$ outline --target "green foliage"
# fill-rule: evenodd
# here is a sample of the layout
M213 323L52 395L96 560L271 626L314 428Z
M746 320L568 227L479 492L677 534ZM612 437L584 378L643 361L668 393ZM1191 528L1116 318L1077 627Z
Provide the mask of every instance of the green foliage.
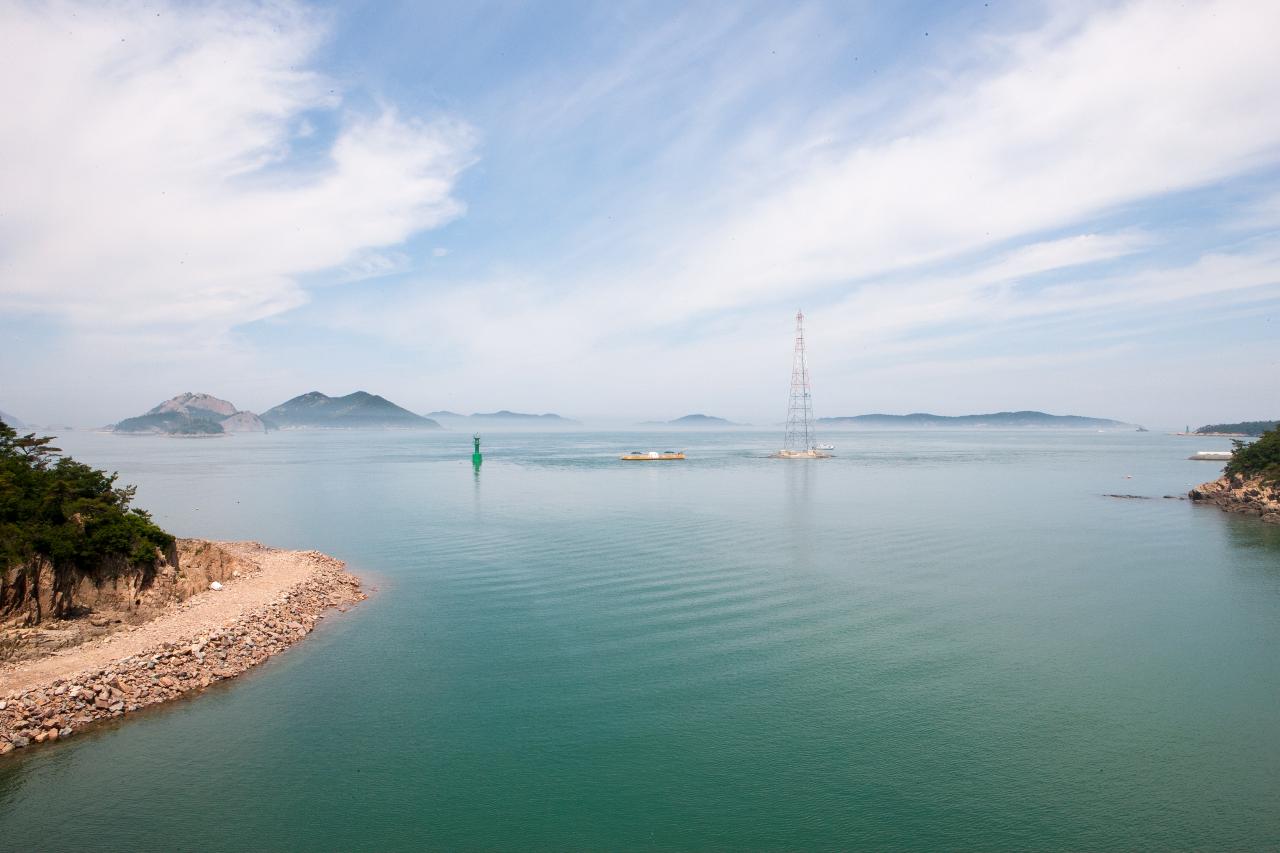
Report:
M1280 482L1280 426L1265 433L1255 441L1249 444L1235 439L1233 456L1226 466L1225 471L1229 475L1259 476L1263 479L1273 482Z
M136 489L116 486L116 476L59 455L60 449L51 446L51 437L22 436L0 421L0 569L10 570L19 565L29 572L40 557L52 564L56 588L72 583L77 576L103 577L122 567L125 560L136 566L154 567L158 549L168 549L175 539L153 523L145 511L129 507Z
M1280 425L1280 421L1253 421L1227 424L1215 424L1203 426L1194 431L1198 434L1225 433L1239 433L1254 436L1260 436L1264 433L1275 428Z
M198 416L183 412L154 412L120 421L114 428L116 432L136 432L140 433L155 432L179 435L214 435L223 433L224 429L215 418L220 417L215 413L194 409Z

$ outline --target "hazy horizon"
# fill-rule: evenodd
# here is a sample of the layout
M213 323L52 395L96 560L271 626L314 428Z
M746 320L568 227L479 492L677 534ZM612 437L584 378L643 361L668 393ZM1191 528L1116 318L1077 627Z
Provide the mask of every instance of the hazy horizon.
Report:
M414 412L550 411L585 422L664 420L698 412L765 427L785 416L795 310L804 308L817 416L925 412L948 415L1027 410L1108 418L1160 428L1276 417L1280 370L1280 110L1275 109L1280 5L1243 3L771 4L99 4L11 4L0 9L0 186L0 409L30 423L99 426L141 413L182 391L207 392L257 413L306 391L376 393Z

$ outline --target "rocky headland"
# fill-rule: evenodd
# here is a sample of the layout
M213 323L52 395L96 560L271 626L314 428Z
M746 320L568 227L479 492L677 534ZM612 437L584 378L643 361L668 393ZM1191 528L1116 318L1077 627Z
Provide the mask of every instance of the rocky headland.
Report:
M85 589L74 605L74 618L45 619L33 625L27 610L11 610L0 635L0 756L31 745L66 738L86 726L197 692L214 683L237 676L306 637L330 608L341 611L366 598L356 577L344 571L343 562L315 551L286 551L251 542L222 543L179 539L173 559L164 559L145 588Z
M1269 481L1259 476L1250 476L1239 474L1228 474L1214 481L1202 484L1189 492L1188 497L1193 501L1215 505L1225 511L1259 516L1263 521L1280 524L1280 482Z
M142 415L125 419L109 428L112 432L124 434L156 434L191 437L222 435L239 432L266 432L267 426L259 416L246 410L240 410L230 402L205 393L186 392L161 403Z

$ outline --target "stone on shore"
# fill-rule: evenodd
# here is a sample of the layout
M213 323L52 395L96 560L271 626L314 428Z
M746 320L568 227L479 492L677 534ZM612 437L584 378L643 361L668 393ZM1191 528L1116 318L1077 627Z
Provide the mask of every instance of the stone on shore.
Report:
M56 679L0 698L0 757L35 743L54 742L100 720L124 716L149 706L177 698L240 674L303 639L328 608L346 608L367 598L357 578L345 572L343 562L316 552L304 552L315 566L305 579L265 605L238 615L222 626L173 642L161 643L103 667ZM215 581L211 588L222 587Z
M1236 475L1223 475L1217 480L1197 486L1188 493L1188 497L1195 502L1213 504L1225 511L1257 516L1266 522L1280 524L1280 483L1265 482L1261 478Z

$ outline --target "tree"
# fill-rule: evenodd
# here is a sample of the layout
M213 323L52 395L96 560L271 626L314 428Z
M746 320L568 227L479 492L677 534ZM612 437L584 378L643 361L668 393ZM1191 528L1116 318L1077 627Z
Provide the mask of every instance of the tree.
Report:
M1249 443L1239 440L1233 440L1234 451L1231 459L1225 467L1225 472L1229 475L1255 476L1271 482L1280 482L1280 426L1266 432L1254 442Z
M39 599L39 567L47 562L53 573L55 608L59 615L70 605L70 591L82 576L100 581L124 569L153 569L161 552L173 546L174 538L153 523L147 512L130 506L136 490L132 486L117 486L117 476L62 456L51 437L19 436L12 428L0 421L0 603Z

